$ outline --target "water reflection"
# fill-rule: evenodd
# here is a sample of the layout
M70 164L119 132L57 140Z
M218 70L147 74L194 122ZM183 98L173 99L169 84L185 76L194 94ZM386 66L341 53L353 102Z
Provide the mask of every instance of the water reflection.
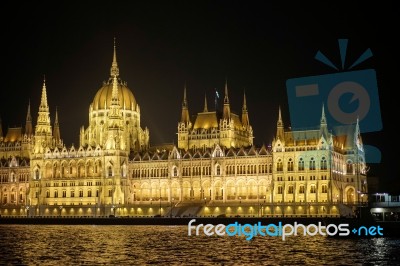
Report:
M28 225L0 225L0 263L9 264L71 265L80 264L86 265L101 264L135 265L140 264L185 265L227 265L238 264L253 265L290 264L294 265L303 264L319 265L324 264L377 264L394 265L400 263L400 239L386 238L360 239L339 239L333 238L296 236L284 241L276 237L257 237L250 241L246 241L244 237L229 237L187 236L187 226L181 226L92 226Z

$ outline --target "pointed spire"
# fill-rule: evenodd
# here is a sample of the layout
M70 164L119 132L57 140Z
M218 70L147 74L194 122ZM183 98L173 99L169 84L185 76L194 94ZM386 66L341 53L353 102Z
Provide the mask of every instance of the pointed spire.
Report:
M283 141L284 139L284 127L282 119L281 110L280 105L279 107L279 111L277 125L277 131L276 135L277 139L279 139Z
M207 102L207 98L205 93L204 107L203 113L204 112L208 112Z
M27 113L26 120L25 130L25 134L29 136L33 134L32 119L31 115L31 111L30 100L29 100Z
M244 93L243 101L242 114L242 124L245 126L249 126L249 120L247 108L246 97L245 91Z
M328 137L328 131L326 118L324 108L324 104L322 104L322 108L320 124L320 135L324 137L325 139L325 141Z
M0 116L0 139L1 141L3 137L2 124L2 120Z
M46 84L46 80L44 75L44 79L42 89L41 101L39 109L41 111L48 112L49 110L49 109L47 101L47 97Z
M54 126L59 126L58 115L58 108L56 107L55 115L55 119Z
M246 110L247 112L247 108L246 95L244 90L243 104L242 110Z
M186 107L187 109L188 105L187 103L186 88L186 84L185 82L184 89L184 95L182 105L182 107Z
M113 60L110 73L111 75L111 77L118 77L119 75L119 70L117 62L116 49L116 39L114 36L114 47L113 56Z
M56 106L55 117L55 119L53 131L53 135L55 142L56 145L60 144L61 139L60 134L59 124L58 115L58 110Z
M225 84L225 88L224 95L225 93L224 98L224 103L229 103L228 91L227 78Z
M327 124L326 119L324 108L324 104L322 104L322 109L321 122L320 120L322 126L322 124Z
M227 80L226 78L225 87L224 103L223 112L223 118L225 119L229 119L230 117L230 107L228 93L228 89Z
M190 122L189 117L188 105L187 101L186 92L186 82L184 88L184 93L182 105L181 122L184 123L186 123Z
M39 108L36 126L35 129L35 151L43 150L44 146L52 147L52 129L50 120L50 116L49 107L47 101L46 81L44 77L42 90L41 101Z

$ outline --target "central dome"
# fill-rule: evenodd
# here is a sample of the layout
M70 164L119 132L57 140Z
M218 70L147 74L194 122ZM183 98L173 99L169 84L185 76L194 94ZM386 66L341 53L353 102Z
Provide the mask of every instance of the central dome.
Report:
M98 91L95 96L92 104L93 110L103 110L110 107L111 103L112 96L113 82L108 82L103 85ZM125 109L135 110L136 106L136 101L134 96L131 90L124 84L118 82L118 95L120 106Z

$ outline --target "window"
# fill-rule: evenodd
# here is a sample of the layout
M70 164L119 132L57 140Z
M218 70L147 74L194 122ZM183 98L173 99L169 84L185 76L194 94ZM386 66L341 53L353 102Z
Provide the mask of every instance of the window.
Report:
M108 196L111 197L112 197L112 190L110 188L108 191Z
M283 177L277 177L277 181L283 181Z
M90 190L88 190L87 195L88 197L92 197L92 191Z
M96 190L96 197L99 197L99 190Z
M50 191L46 191L46 198L50 198Z
M287 171L293 171L293 163L292 159L289 159L287 167Z
M347 174L352 174L353 172L353 165L351 161L348 161L346 165L346 170Z
M326 157L322 157L321 162L321 170L327 170L327 162L325 158Z
M278 186L278 194L283 194L283 187L282 186Z
M311 170L315 170L315 162L314 158L311 158L310 163L309 169Z
M316 193L316 189L315 185L312 185L310 188L310 193Z
M220 167L218 164L216 167L216 175L220 175Z
M38 179L40 178L39 174L39 170L37 168L35 171L35 178Z
M108 168L108 176L111 177L112 175L112 168L110 165Z
M54 198L58 198L58 191L56 189L54 192Z
M83 197L83 190L80 190L79 193L79 197Z
M294 192L294 187L293 186L289 186L288 189L288 194L293 194Z
M298 170L300 171L304 171L304 161L301 157L299 160L298 166Z
M65 198L66 196L66 191L64 189L62 192L62 197Z
M283 164L280 158L277 163L277 171L279 172L283 171Z
M73 189L70 193L70 197L72 198L75 197L75 194Z
M322 193L327 193L327 185L322 185Z
M304 194L305 193L305 189L304 185L301 185L299 188L299 192L300 194Z
M299 181L304 181L304 176L299 176Z

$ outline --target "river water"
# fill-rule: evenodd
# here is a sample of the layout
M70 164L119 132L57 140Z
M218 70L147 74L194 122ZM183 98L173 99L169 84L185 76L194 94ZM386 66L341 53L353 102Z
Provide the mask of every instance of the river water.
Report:
M0 225L0 264L13 265L145 265L153 264L160 265L275 265L279 264L290 265L306 264L311 265L400 265L400 238L347 239L331 238L320 236L296 236L289 238L285 241L278 237L256 237L249 241L242 236L188 236L187 226L162 226L92 225Z

